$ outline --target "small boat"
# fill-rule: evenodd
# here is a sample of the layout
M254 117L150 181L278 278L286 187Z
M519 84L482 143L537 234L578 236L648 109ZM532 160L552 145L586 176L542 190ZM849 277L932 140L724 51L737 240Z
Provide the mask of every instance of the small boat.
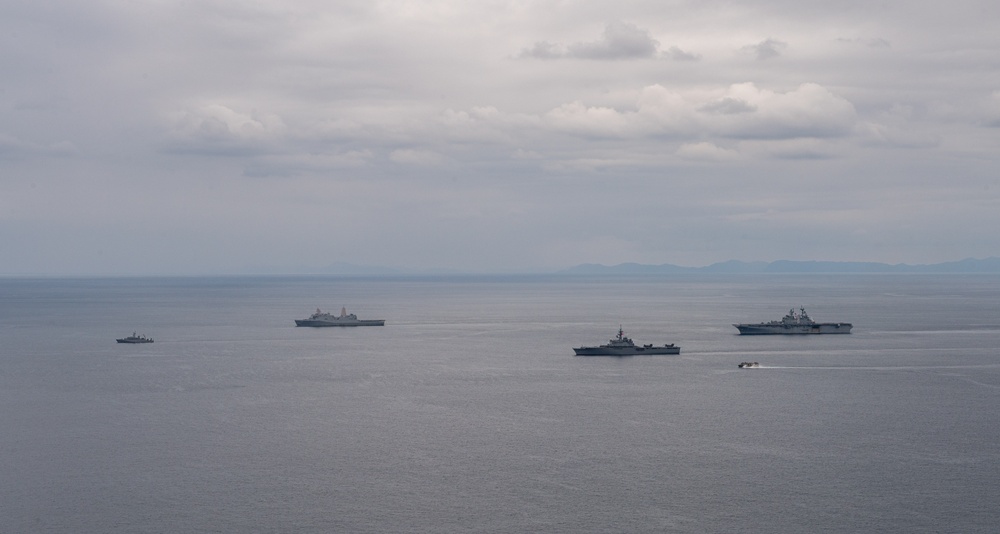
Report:
M153 343L154 340L143 335L137 335L134 331L133 334L124 338L120 338L116 339L117 343L134 344Z
M745 361L738 364L739 369L740 368L757 368L760 366L758 362L754 361L754 362Z

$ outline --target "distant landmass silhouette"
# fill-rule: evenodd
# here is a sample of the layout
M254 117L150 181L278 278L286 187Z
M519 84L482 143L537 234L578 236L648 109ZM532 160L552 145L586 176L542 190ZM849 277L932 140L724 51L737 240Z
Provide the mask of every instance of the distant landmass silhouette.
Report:
M732 260L701 267L684 267L670 264L652 265L633 263L624 263L612 266L596 264L584 264L560 271L559 274L672 274L697 273L742 274L773 273L963 273L1000 273L1000 258L991 257L983 259L970 258L957 261L925 265L891 264L872 262L793 261L789 260L782 260L770 262L745 262Z

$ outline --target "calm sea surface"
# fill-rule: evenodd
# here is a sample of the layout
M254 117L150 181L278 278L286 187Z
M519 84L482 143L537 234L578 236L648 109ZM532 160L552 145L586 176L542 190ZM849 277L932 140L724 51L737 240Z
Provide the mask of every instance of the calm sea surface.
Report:
M793 533L828 532L996 532L1000 523L1000 276L901 275L560 277L0 279L0 532L214 532L483 533L712 532ZM740 337L730 323L776 319L800 304L818 321L855 323L850 336ZM639 343L678 343L682 355L624 358L574 357L571 347L606 342L620 326ZM386 327L297 329L293 322L320 307L336 312L343 306L363 318L385 318ZM156 339L153 345L119 345L113 340L136 331ZM743 360L760 361L761 369L739 370Z

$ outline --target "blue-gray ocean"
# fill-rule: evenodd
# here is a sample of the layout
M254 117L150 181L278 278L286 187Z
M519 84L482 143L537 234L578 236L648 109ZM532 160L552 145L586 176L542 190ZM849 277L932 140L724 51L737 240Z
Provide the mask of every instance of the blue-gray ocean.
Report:
M384 278L290 277L68 279L0 279L0 533L197 533L467 533L744 532L757 533L870 532L997 532L1000 524L1000 275L809 275L685 276L625 277L511 276ZM801 305L818 321L855 323L852 335L739 337L732 323L772 320ZM625 358L575 357L571 347L606 342L620 327L638 343L678 343L681 355ZM363 318L384 318L384 328L296 328L293 322L320 307L337 313L343 305ZM150 345L119 345L114 340L136 331L156 339ZM743 360L760 361L760 369L737 369Z

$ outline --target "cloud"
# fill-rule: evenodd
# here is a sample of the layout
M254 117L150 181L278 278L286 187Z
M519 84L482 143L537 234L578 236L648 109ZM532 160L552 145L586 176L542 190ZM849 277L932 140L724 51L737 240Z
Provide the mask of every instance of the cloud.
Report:
M46 145L26 141L10 135L0 133L0 159L17 159L27 157L68 157L78 155L79 151L78 147L73 143L69 141L60 141Z
M390 152L389 159L395 163L408 166L440 166L447 160L442 154L428 150L414 149L398 149Z
M573 43L567 46L565 50L559 45L545 41L536 42L533 46L522 51L520 56L541 59L572 58L594 60L611 60L652 58L657 56L660 43L651 37L648 30L641 29L634 24L625 22L614 22L606 25L603 35L597 41ZM673 46L675 60L677 54L683 55L682 59L695 59Z
M541 59L556 59L564 56L564 52L559 45L545 41L540 41L535 43L532 47L522 51L521 57L527 57Z
M940 145L941 139L939 135L927 131L922 127L920 115L912 105L894 104L890 108L867 120L859 122L856 127L856 134L861 144L870 147L901 148L927 148Z
M728 115L743 113L750 113L756 111L757 107L741 99L730 97L725 97L701 106L698 111Z
M553 170L605 168L614 165L653 166L664 157L648 158L649 144L670 140L675 144L667 153L686 159L725 161L735 159L740 153L718 147L732 144L726 140L818 138L841 137L854 132L858 117L849 101L816 84L804 84L790 91L776 92L745 83L726 87L681 91L654 83L633 91L629 101L616 94L614 106L577 99L536 114L506 112L490 104L463 109L446 109L436 115L388 121L384 112L317 119L300 114L288 114L288 119L269 113L237 111L236 106L209 103L176 115L166 139L166 153L243 158L243 174L250 176L289 176L324 173L341 168L379 166L375 154L388 154L387 161L416 169L463 163L498 167L505 162L521 161L525 165ZM626 139L637 144L596 155L589 147L577 145L581 139L602 143ZM784 158L817 152L783 150L757 153ZM563 141L557 141L551 134L561 134Z
M256 177L291 176L307 174L325 174L344 169L356 169L370 165L375 156L371 150L349 150L345 152L267 155L250 160L244 168L244 175Z
M639 116L634 112L622 112L612 108L599 106L588 106L579 100L551 110L543 116L545 124L555 130L587 137L606 138L614 138L627 137L635 135L639 126L635 119Z
M458 143L482 142L489 143L504 143L511 142L516 136L516 132L528 128L536 128L539 119L528 115L503 113L494 106L476 106L467 111L446 110L432 121L432 125L440 127L441 131L437 136Z
M969 205L996 206L1000 193L996 140L1000 125L1000 94L994 73L1000 34L993 29L1000 3L977 0L944 11L931 2L908 3L905 15L874 5L779 1L654 3L548 2L360 1L88 3L0 1L4 76L0 98L0 199L23 219L51 220L54 228L105 237L107 227L172 238L183 246L157 248L173 258L167 271L196 271L208 265L239 266L242 258L284 257L296 262L358 262L488 268L538 265L535 252L558 242L586 242L609 224L593 214L609 203L609 181L628 186L615 202L646 203L668 192L687 216L684 231L652 210L633 210L626 226L638 249L664 263L714 261L742 253L776 256L816 240L771 239L758 250L741 249L740 228L709 217L722 202L745 200L772 206L778 194L806 210L837 197L846 207L911 193L966 217L961 226L946 218L928 222L925 211L896 204L885 209L911 225L903 232L891 221L871 225L883 245L916 234L908 248L849 243L842 252L852 260L870 250L912 261L929 258L944 241L923 238L937 226L967 237L969 255L1000 250L999 217L984 207L969 217ZM10 271L15 257L25 272L52 265L76 266L76 256L45 236L11 227L0 239L0 274ZM478 211L507 200L524 205L523 219L498 214L479 229L456 224L453 243L437 237L449 225L433 226L441 209ZM365 231L329 238L321 248L305 237L293 238L296 226L346 211ZM103 210L108 198L142 199L125 210ZM830 194L794 187L806 175ZM496 251L495 265L467 252L476 248ZM53 250L51 257L32 256L24 242ZM510 228L522 219L549 235ZM146 271L161 272L156 261L143 259ZM402 255L392 244L413 245ZM250 242L246 248L214 244ZM943 199L938 186L954 192Z
M47 95L43 96L37 95L32 95L31 97L19 102L14 105L14 109L20 111L65 111L70 109L72 105L72 101L68 97Z
M530 150L526 150L522 148L518 148L511 154L510 158L517 160L533 160L538 161L543 159L543 155L538 152Z
M710 142L700 142L696 143L683 143L676 153L681 158L690 160L713 161L727 161L735 159L739 156L738 151L722 148Z
M1000 127L1000 90L992 92L986 103L982 121L985 126L997 128Z
M716 95L702 92L687 94L672 91L661 85L647 86L641 90L633 108L621 110L603 106L589 106L580 101L563 105L546 113L542 118L545 124L556 130L592 138L628 138L665 135L683 138L699 138L708 135L741 139L787 139L803 137L838 137L850 134L857 122L857 113L850 102L817 84L808 83L784 93L761 89L750 82L730 86Z
M757 60L765 60L779 57L784 49L788 47L787 43L769 38L761 42L753 45L746 45L741 50L755 54Z
M792 138L786 139L748 140L740 142L740 151L749 155L764 156L777 159L794 160L818 160L836 158L842 153L840 147L826 139L808 138Z
M584 59L625 59L648 58L655 56L659 46L659 42L652 38L647 30L642 30L632 23L617 22L607 25L601 40L588 43L579 43L568 46L567 56Z
M283 136L286 130L283 120L276 114L242 113L220 104L210 104L177 114L168 137L169 151L181 153L193 153L229 155L244 155L266 152L270 144Z
M837 41L841 43L864 46L869 48L884 49L891 48L891 44L887 39L875 37L877 38L870 38L866 39L858 38L838 38Z
M891 125L867 121L859 124L857 133L862 144L872 146L902 148L927 148L938 146L942 139L937 135L921 131L908 124Z
M408 148L391 150L390 161L417 167L476 161L480 165L499 165L504 161L519 161L551 170L606 168L615 165L647 166L662 163L664 151L656 146L668 141L673 147L667 153L686 159L728 161L739 157L741 152L722 146L731 146L733 141L757 140L762 142L801 139L833 139L865 134L852 103L817 84L808 83L784 92L761 88L750 82L725 87L678 91L655 83L636 90L629 101L616 95L614 106L578 100L559 105L539 114L510 113L493 106L475 106L466 110L449 109L432 119L414 122L411 129L395 131L400 139L407 139ZM772 150L757 149L749 152L761 157L792 158L822 158L838 156L839 152L828 150L824 143L777 146ZM628 144L620 147L610 144L626 140Z
M820 84L804 83L794 90L782 93L758 88L754 83L744 83L731 86L722 101L728 98L732 104L727 109L741 108L739 113L720 114L716 111L712 112L715 129L722 135L729 137L782 139L804 137L836 137L849 135L857 121L857 114L854 107L848 100L831 92Z
M639 166L643 162L621 155L616 155L612 157L584 157L560 159L552 159L544 164L544 169L549 172L573 174L583 172L591 173L611 169L635 166Z
M682 50L682 49L676 46L672 46L663 53L664 56L677 61L697 61L701 59L700 55Z

